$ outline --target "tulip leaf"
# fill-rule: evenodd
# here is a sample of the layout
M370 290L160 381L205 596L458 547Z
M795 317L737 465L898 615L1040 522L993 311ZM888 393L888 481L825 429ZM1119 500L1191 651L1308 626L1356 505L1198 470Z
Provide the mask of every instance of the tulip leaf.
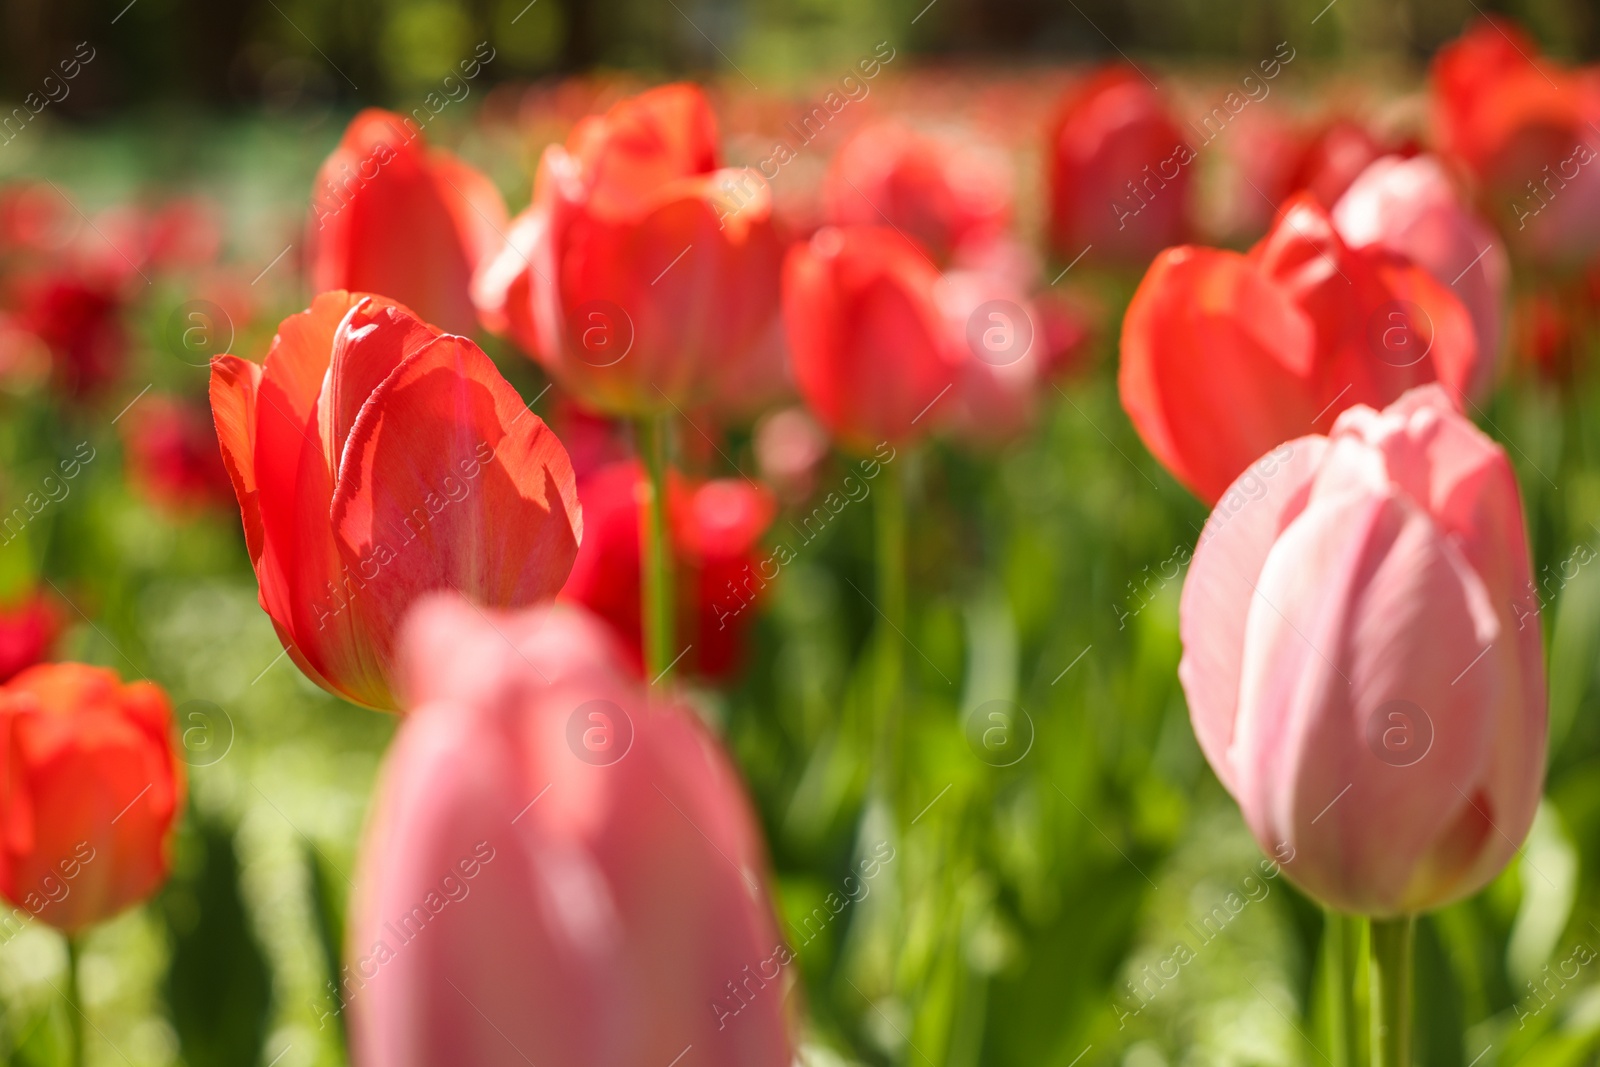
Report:
M239 866L231 827L192 812L180 836L178 869L163 898L172 947L167 994L184 1061L191 1067L248 1067L260 1064L268 1027L272 985L268 963L255 933L239 885Z

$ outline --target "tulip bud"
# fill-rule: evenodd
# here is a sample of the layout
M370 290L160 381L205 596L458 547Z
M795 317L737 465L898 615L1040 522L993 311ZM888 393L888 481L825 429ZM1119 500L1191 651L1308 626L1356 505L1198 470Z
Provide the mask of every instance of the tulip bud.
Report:
M1303 889L1326 904L1348 912L1391 917L1441 906L1477 891L1503 869L1529 830L1541 793L1546 742L1546 697L1541 635L1517 483L1503 450L1459 414L1442 388L1427 386L1408 392L1381 413L1363 405L1344 412L1328 437L1300 437L1261 457L1222 497L1200 537L1181 597L1181 679L1200 746L1264 850L1290 858L1283 870Z
M184 776L170 744L172 711L165 693L149 682L122 684L113 671L74 663L56 663L31 667L0 688L0 758L9 772L0 779L0 895L35 918L73 934L151 896L167 878L171 865L170 836L184 797Z
M453 333L470 334L476 318L469 288L478 263L500 247L507 224L504 204L497 189L484 175L444 150L429 150L414 119L376 109L365 109L352 120L340 143L321 168L312 191L308 238L312 284L316 291L345 290L377 293L413 308L420 317Z
M732 766L692 711L674 704L651 704L602 626L579 610L565 607L489 617L456 600L443 597L418 606L407 623L402 655L408 716L388 756L362 853L351 917L344 994L352 1016L353 1062L364 1067L407 1067L456 1062L492 1067L537 1064L670 1064L692 1046L694 1063L717 1067L787 1067L792 1056L787 1003L793 957L774 925L757 825Z
M565 145L550 146L541 160L532 207L516 220L501 253L484 264L473 289L486 327L509 334L567 388L591 405L618 416L657 413L709 399L719 378L738 374L747 361L766 358L776 315L782 247L774 228L769 187L755 170L719 169L714 116L699 88L673 84L641 94L577 125Z
M1195 154L1185 133L1165 110L1156 89L1133 67L1113 65L1102 69L1069 92L1060 110L1049 143L1050 240L1057 254L1070 260L1092 245L1095 257L1141 267L1160 249L1180 242L1187 234Z
M1453 189L1448 176L1435 157L1420 156L1407 159L1389 155L1374 162L1358 176L1333 209L1332 217L1341 237L1354 249L1377 244L1411 259L1457 293L1473 319L1479 357L1469 389L1471 395L1481 399L1492 387L1501 347L1511 272L1503 243L1488 224L1473 214Z
M920 247L888 227L827 228L790 250L784 271L783 303L793 370L799 391L817 418L847 447L864 452L883 440L897 445L924 436L941 417L932 410L961 377L966 355L950 338L938 300L939 271Z
M1450 288L1415 263L1377 245L1354 249L1339 236L1327 212L1305 193L1289 201L1271 232L1246 254L1188 246L1165 250L1152 264L1131 301L1123 323L1119 385L1123 406L1151 452L1200 498L1213 503L1254 459L1282 442L1330 424L1340 411L1357 404L1383 406L1414 386L1437 380L1453 398L1463 396L1476 374L1478 352L1471 319Z
M212 364L211 400L219 441L239 501L262 604L294 662L318 685L358 703L390 710L397 705L391 686L396 626L406 607L422 592L452 589L490 607L524 606L555 596L571 567L583 529L570 462L559 440L526 407L484 353L467 339L443 333L398 304L370 295L335 292L318 295L310 310L284 320L263 365L223 355Z

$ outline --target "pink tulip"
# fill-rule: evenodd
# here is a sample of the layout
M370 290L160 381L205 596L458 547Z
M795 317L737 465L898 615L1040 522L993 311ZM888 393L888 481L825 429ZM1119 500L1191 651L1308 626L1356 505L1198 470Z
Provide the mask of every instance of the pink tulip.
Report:
M1440 283L1452 287L1471 315L1478 340L1479 357L1468 392L1479 398L1491 389L1502 343L1510 270L1504 246L1490 226L1467 207L1436 158L1387 156L1374 161L1355 180L1333 209L1334 224L1348 245L1358 248L1377 245L1402 254L1427 269Z
M1313 896L1343 911L1391 917L1441 906L1479 890L1507 864L1530 826L1541 793L1546 739L1545 683L1540 629L1517 485L1504 452L1457 412L1441 386L1413 388L1381 413L1362 405L1343 412L1329 437L1299 437L1259 459L1220 500L1201 536L1183 591L1179 620L1184 652L1179 671L1200 745L1264 849L1282 858L1291 878Z
M793 958L774 925L758 829L735 772L696 716L681 705L649 702L600 622L572 607L489 615L453 597L424 601L408 618L402 643L402 686L410 713L390 755L363 850L342 991L352 1012L353 1061L361 1067L407 1067L451 1063L490 1067L618 1067L670 1063L787 1067L792 1057L786 993Z

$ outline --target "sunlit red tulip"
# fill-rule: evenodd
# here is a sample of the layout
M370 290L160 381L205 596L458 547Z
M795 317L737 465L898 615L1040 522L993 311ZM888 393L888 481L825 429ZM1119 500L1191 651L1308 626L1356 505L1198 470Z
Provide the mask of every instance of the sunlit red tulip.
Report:
M370 108L355 116L338 146L321 167L313 188L308 233L311 278L315 291L345 290L375 293L411 307L421 318L453 333L471 334L476 319L470 291L472 275L480 262L499 248L507 226L506 211L498 191L485 176L447 151L428 148L413 118Z
M428 590L453 589L488 607L520 607L555 595L570 570L583 529L569 459L559 440L529 411L480 348L462 337L442 333L399 305L369 295L336 292L319 294L308 311L284 320L263 365L225 355L212 363L211 400L219 441L241 507L248 549L259 581L261 600L290 656L317 684L361 704L393 709L392 666L397 622L411 601Z
M565 144L545 149L531 207L514 222L505 247L481 269L474 291L488 329L508 333L569 389L609 414L633 415L666 411L706 400L719 378L734 373L773 338L782 247L772 222L769 187L748 169L720 169L714 117L701 91L691 85L669 85L640 94L578 124Z
M1160 249L1181 242L1187 234L1195 154L1184 132L1167 111L1157 90L1134 68L1114 64L1099 71L1068 93L1053 127L1048 145L1050 194L1050 239L1058 255L1071 260L1092 244L1095 257L1141 267Z
M783 310L797 387L814 414L847 447L868 452L879 442L898 444L924 435L937 422L930 409L957 383L967 357L958 345L952 344L938 302L939 271L921 248L889 227L827 228L790 250L784 269Z
M62 611L43 593L35 591L24 596L14 602L0 608L0 683L7 682L22 671L48 658L63 625Z
M1502 228L1518 247L1546 263L1571 264L1589 260L1600 247L1600 85L1600 69L1569 70L1541 56L1537 45L1521 28L1505 19L1486 17L1436 55L1431 71L1433 120L1441 148L1465 166L1480 185L1484 205L1499 216Z
M361 1067L415 1067L453 1062L492 1067L668 1064L685 1054L704 1067L789 1067L793 1053L788 1022L793 957L774 924L758 827L734 770L694 712L680 705L650 702L601 624L572 607L487 617L459 601L439 600L421 605L407 625L403 656L407 718L388 757L362 852L341 989L352 1020L353 1062Z
M1493 384L1502 342L1506 301L1510 284L1510 265L1501 240L1488 224L1476 216L1459 197L1440 163L1432 156L1420 156L1407 160L1392 156L1382 158L1362 172L1334 207L1333 218L1341 237L1354 248L1378 244L1410 258L1456 292L1473 318L1479 355L1475 376L1469 387L1473 396L1482 398Z
M692 482L673 478L668 490L668 516L677 565L676 579L681 620L676 630L687 649L677 668L711 677L723 677L740 666L744 635L756 615L750 608L774 575L758 575L758 546L775 513L771 493L740 478ZM641 619L641 505L649 489L639 463L627 460L601 469L578 484L585 517L585 539L560 597L585 606L615 627L638 664L643 664Z
M145 397L122 418L130 479L159 507L181 514L212 505L225 504L234 499L229 476L220 453L215 429L206 409L169 397Z
M1459 404L1477 374L1478 353L1471 317L1449 287L1409 260L1378 246L1352 248L1341 239L1326 212L1308 195L1291 200L1272 231L1247 254L1189 246L1170 249L1156 259L1132 299L1123 323L1119 383L1123 406L1151 452L1188 488L1212 503L1251 462L1280 443L1331 424L1339 411L1357 404L1384 406L1412 386L1438 380Z
M147 681L123 685L113 671L74 663L33 666L0 688L0 753L8 772L0 778L0 895L36 918L68 932L77 932L151 896L167 878L171 865L170 835L184 797L184 774L171 746L172 710L165 693Z
M1283 870L1312 896L1342 911L1385 916L1413 913L1455 901L1487 884L1517 852L1539 804L1545 759L1546 707L1542 639L1517 484L1504 452L1463 417L1440 387L1411 390L1381 413L1362 406L1344 412L1329 437L1300 437L1263 456L1223 496L1200 538L1183 590L1179 622L1185 651L1179 672L1201 747L1263 848L1287 859Z
M834 158L825 180L823 195L828 220L835 225L878 225L888 222L925 246L937 260L946 261L959 249L995 240L1008 226L1012 207L1011 176L1001 158L985 155L978 145L952 142L891 122L870 125L855 133Z
M66 270L27 278L18 283L12 326L38 339L50 353L52 387L69 398L83 398L98 393L121 373L128 353L128 336L122 320L124 301L119 281L90 272Z

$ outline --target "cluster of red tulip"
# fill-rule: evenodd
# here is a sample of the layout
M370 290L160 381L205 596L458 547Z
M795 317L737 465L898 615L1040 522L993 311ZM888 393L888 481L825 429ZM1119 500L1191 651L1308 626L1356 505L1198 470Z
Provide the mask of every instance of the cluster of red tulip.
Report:
M821 226L784 219L766 185L724 164L712 105L696 87L672 84L621 101L543 152L528 209L513 219L489 180L388 112L362 112L317 177L309 309L284 320L262 362L222 355L211 366L210 407L265 612L305 676L357 704L406 713L364 847L345 981L356 1063L663 1063L789 1063L793 1024L783 997L754 998L735 1023L707 1010L730 980L779 949L757 825L735 771L667 676L721 677L737 663L741 627L716 606L747 570L779 505L831 441L859 457L945 433L980 449L1020 434L1090 331L1073 303L1036 293L1038 266L1015 240L1006 167L903 124L872 125L840 148L823 183ZM1213 509L1182 592L1180 676L1203 753L1289 879L1334 909L1375 917L1374 959L1390 925L1478 890L1502 869L1529 829L1544 780L1545 686L1540 630L1512 614L1531 573L1518 487L1506 455L1471 420L1501 371L1512 256L1548 273L1600 262L1600 167L1592 168L1593 79L1544 61L1512 25L1483 22L1434 62L1432 154L1345 121L1290 135L1259 178L1271 225L1248 252L1193 245L1192 141L1139 73L1117 66L1074 87L1049 133L1050 241L1061 264L1146 269L1121 324L1120 398L1150 454ZM75 863L69 894L34 914L72 931L148 894L165 871L164 839L183 796L160 691L79 666L26 669L0 691L0 737L11 772L0 789L0 891L17 903ZM89 390L115 359L114 290L79 277L25 301L6 326L41 341L65 389ZM756 446L770 484L677 473L680 453L760 415ZM561 392L551 430L470 337L478 325L535 358ZM881 609L891 626L903 612L904 499L887 483L880 494ZM50 609L35 605L0 641L5 666L38 657ZM191 439L167 416L133 452L157 471ZM1404 992L1383 969L1385 1041L1404 1042ZM160 491L185 500L205 486L188 470ZM792 386L807 410L772 411ZM460 906L442 876L480 899Z

